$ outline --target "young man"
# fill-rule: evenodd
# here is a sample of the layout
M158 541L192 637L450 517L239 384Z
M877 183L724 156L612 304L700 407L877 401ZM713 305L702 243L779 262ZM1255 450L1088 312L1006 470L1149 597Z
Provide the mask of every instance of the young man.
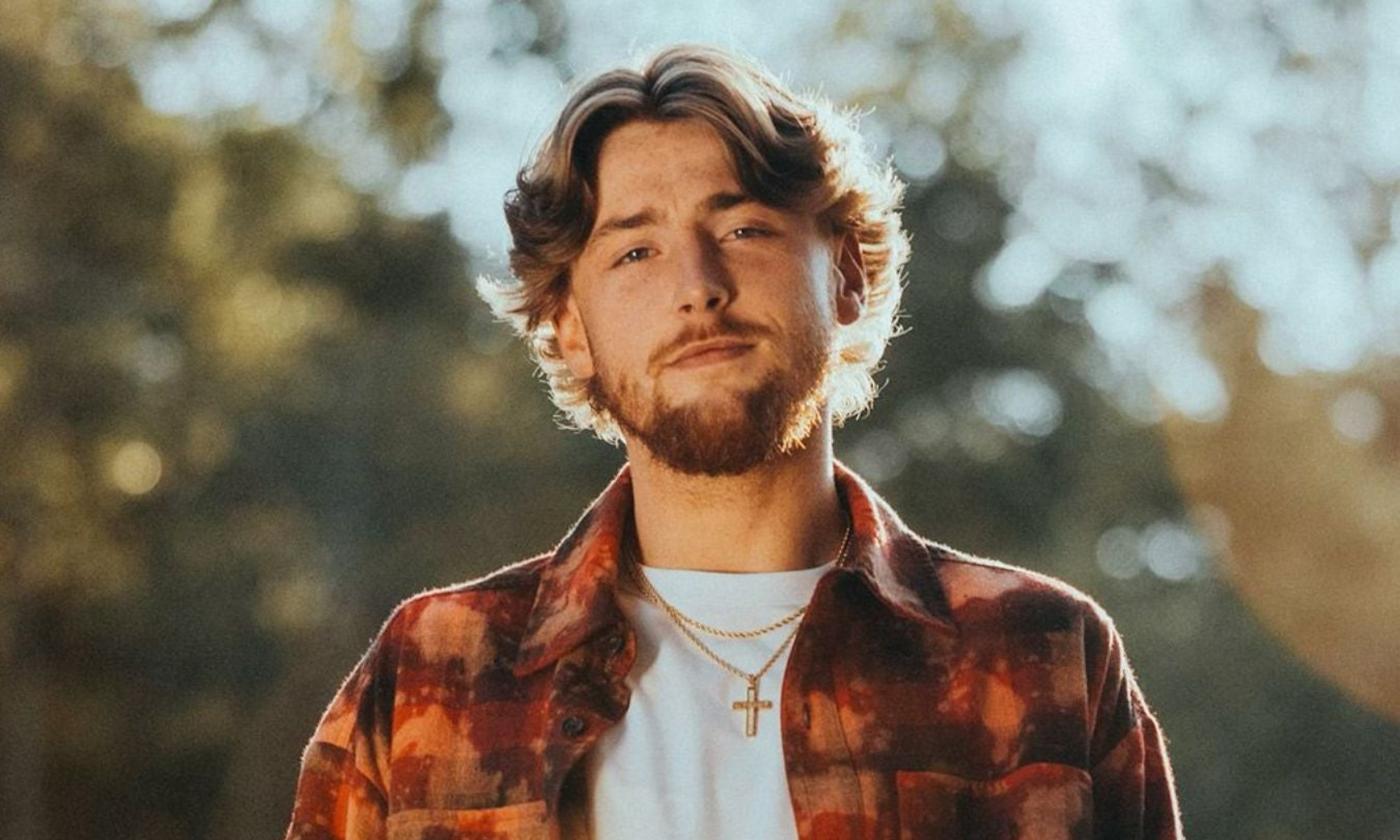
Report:
M628 463L557 548L477 580L411 597L396 610L324 715L306 751L288 838L897 838L1172 838L1180 833L1165 747L1108 617L1087 597L1052 579L959 552L916 536L863 481L832 459L831 426L870 404L873 371L893 331L906 245L897 210L899 182L866 156L848 120L820 103L796 96L752 64L716 50L678 46L636 69L608 72L579 87L505 203L514 241L510 284L483 284L483 292L528 340L561 409L577 425L625 444Z

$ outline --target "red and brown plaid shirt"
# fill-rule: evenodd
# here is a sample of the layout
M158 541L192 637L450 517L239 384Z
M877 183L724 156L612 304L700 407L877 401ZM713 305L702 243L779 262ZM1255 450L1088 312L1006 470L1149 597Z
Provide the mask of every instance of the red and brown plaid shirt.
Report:
M1075 838L1175 838L1181 835L1172 778L1161 734L1140 693L1110 618L1088 597L1051 578L964 554L918 537L862 480L838 464L835 479L853 520L853 550L821 579L795 637L781 691L781 732L795 824L802 838L956 838L1048 840ZM620 535L631 519L631 479L625 467L554 552L512 565L478 580L419 594L399 605L329 706L304 753L288 840L448 840L452 838L556 838L582 835L586 820L580 759L629 707L625 678L635 659L635 636L614 601Z

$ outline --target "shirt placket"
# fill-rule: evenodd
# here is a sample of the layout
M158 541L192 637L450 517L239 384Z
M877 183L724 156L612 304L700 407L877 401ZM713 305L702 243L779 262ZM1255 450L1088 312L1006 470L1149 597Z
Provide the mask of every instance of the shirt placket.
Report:
M560 798L566 779L586 753L593 748L603 733L621 720L629 704L631 692L625 681L636 656L635 634L625 622L620 622L563 656L555 665L548 701L547 743L544 754L543 792L554 824L553 836L560 837Z

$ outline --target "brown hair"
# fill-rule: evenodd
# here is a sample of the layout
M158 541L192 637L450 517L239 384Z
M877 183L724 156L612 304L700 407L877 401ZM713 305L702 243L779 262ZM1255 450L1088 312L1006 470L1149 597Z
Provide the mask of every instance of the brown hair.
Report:
M837 111L819 97L795 95L754 62L711 47L680 44L661 51L635 69L618 68L588 79L572 93L553 129L518 174L517 187L505 195L505 215L513 240L509 255L511 280L480 279L476 287L496 315L526 340L568 425L617 443L621 438L613 421L590 406L585 383L575 378L563 362L552 321L567 299L570 263L582 252L596 220L595 169L601 143L612 130L632 120L701 119L717 132L727 147L744 190L763 204L814 213L832 233L854 233L867 273L866 306L860 320L840 328L835 338L826 398L836 424L868 408L878 390L872 378L889 339L895 335L908 242L898 213L903 187L888 164L873 160L856 130L852 114Z

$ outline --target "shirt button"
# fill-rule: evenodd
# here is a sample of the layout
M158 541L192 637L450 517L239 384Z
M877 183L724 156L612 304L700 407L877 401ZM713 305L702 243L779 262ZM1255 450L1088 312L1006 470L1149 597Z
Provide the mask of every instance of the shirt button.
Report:
M587 727L586 721L577 716L569 716L562 721L561 728L562 732L569 737L577 737L585 731Z

